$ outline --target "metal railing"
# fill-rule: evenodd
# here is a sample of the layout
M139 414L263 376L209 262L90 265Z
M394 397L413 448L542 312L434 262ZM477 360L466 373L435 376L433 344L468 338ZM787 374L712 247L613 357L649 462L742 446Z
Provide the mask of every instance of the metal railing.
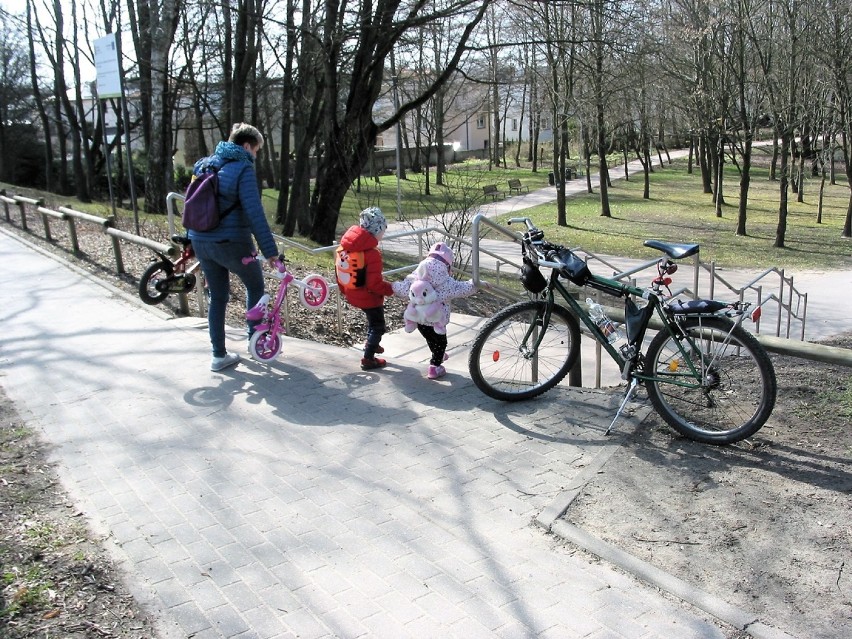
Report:
M41 216L45 238L49 242L53 241L51 230L51 219L65 221L68 226L68 233L72 246L72 250L76 256L81 253L77 235L77 223L83 223L98 226L111 240L117 273L121 274L125 273L120 240L135 244L171 256L175 255L179 249L172 244L165 244L123 231L115 227L115 218L111 216L106 218L81 212L67 207L59 207L55 210L44 207L43 200L19 196L8 196L0 193L0 201L3 205L7 222L11 222L10 205L18 206L23 231L29 231L26 209L27 205L33 206Z
M799 340L804 340L807 312L807 294L795 289L793 277L787 277L783 269L773 268L767 269L739 286L731 283L718 272L715 262L703 263L696 254L692 261L691 286L672 289L672 295L686 295L694 299L702 298L717 299L717 288L721 288L728 292L721 295L730 295L741 301L750 301L753 307L761 307L763 322L769 316L774 322L774 336L789 338L795 321ZM592 264L597 263L611 272L610 279L637 286L638 275L646 274L649 282L657 276L656 267L659 259L654 259L627 266L619 265L619 259L599 255L578 247L570 249L585 259L593 271L600 271ZM496 223L484 216L478 215L473 219L472 238L473 255L472 259L474 279L478 279L481 253L497 261L497 268L508 266L517 269L521 268L517 261L483 249L479 238L484 224L516 242L520 240L519 234ZM757 321L754 332L760 334L761 320ZM769 283L770 278L778 277L777 283ZM620 309L612 309L616 314Z
M751 301L762 308L769 306L774 315L775 336L759 335L759 323L755 331L763 345L770 351L814 360L852 366L852 354L847 350L804 342L808 296L795 288L793 276L787 277L783 269L767 269L739 286L733 284L718 273L714 262L707 264L700 262L697 257L693 260L692 285L672 292L697 298L702 287L707 288L707 297L714 298L718 285L743 301ZM504 277L512 277L515 281L521 267L519 251L513 251L513 257L506 257L502 245L499 251L481 244L483 224L515 243L520 239L520 235L480 214L473 217L471 238L456 236L439 227L428 227L390 234L382 241L389 244L407 237L415 237L417 252L400 252L413 255L415 262L384 272L389 275L413 270L425 254L430 233L470 248L470 270L460 269L480 284L483 258L489 261L490 292L514 302L524 296L517 291L500 285ZM126 241L172 256L177 253L177 247L128 233L114 227L115 221L113 217L102 218L64 207L53 210L42 206L44 201L0 192L0 202L3 206L7 223L12 221L10 206L18 209L22 229L28 231L27 206L32 206L41 217L46 240L52 241L51 220L66 221L73 252L80 253L76 229L78 223L95 224L111 237L118 273L124 272L120 241ZM611 278L636 284L636 275L656 266L657 259L623 268L618 267L615 258L597 255L579 248L573 250L584 256L587 262L597 262L614 273ZM336 245L313 248L276 234L275 239L285 246L310 254L334 251ZM182 194L170 193L167 198L169 236L175 233L176 202L184 199ZM338 332L342 331L342 301L334 283L329 283L336 297ZM199 315L206 315L206 298L203 285L196 288ZM800 322L800 342L788 339L794 322ZM181 313L190 314L186 294L182 293L180 297ZM623 319L623 309L609 309L614 319ZM777 285L767 286L765 281L777 277ZM600 380L600 356L595 378Z

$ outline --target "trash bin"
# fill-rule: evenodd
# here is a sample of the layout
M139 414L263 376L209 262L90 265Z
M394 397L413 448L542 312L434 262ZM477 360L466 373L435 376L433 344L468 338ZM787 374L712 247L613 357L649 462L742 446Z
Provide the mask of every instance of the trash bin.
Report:
M575 176L574 169L570 167L566 167L565 170L565 177L566 181L568 181L572 180Z
M550 186L555 186L555 177L554 172L549 172L548 177L548 181Z

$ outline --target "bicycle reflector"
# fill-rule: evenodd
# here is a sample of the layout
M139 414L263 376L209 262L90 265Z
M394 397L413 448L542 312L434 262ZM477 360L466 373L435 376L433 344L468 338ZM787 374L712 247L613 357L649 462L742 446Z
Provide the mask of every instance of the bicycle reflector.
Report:
M762 312L762 307L758 306L751 314L751 318L754 323L758 322L761 316Z

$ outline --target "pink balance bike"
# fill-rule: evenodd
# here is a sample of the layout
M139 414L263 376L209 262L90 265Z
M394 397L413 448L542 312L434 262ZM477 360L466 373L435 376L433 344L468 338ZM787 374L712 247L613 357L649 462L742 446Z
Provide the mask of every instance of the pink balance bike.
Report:
M281 337L286 331L280 311L290 284L296 285L299 290L299 301L306 309L318 309L324 305L329 297L329 286L325 278L317 274L310 274L301 280L296 279L287 269L282 256L275 261L276 272L272 275L281 281L275 296L274 302L270 304L271 297L267 292L262 296L258 303L246 312L246 319L259 322L255 328L249 343L249 352L256 361L268 362L275 358L281 350L282 342ZM253 257L242 258L243 263L247 264L253 260L263 258Z

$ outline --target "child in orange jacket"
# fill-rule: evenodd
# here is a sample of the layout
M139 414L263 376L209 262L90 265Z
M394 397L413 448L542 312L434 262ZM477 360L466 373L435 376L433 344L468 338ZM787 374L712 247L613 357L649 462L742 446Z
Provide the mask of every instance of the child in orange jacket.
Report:
M386 367L386 360L376 357L376 353L383 353L384 349L380 346L381 339L386 330L384 307L384 298L393 295L391 283L383 279L383 261L381 253L377 248L387 228L387 221L378 207L369 207L360 213L360 223L349 228L343 236L336 254L336 276L339 289L350 304L365 311L367 323L367 336L361 364L362 371Z

